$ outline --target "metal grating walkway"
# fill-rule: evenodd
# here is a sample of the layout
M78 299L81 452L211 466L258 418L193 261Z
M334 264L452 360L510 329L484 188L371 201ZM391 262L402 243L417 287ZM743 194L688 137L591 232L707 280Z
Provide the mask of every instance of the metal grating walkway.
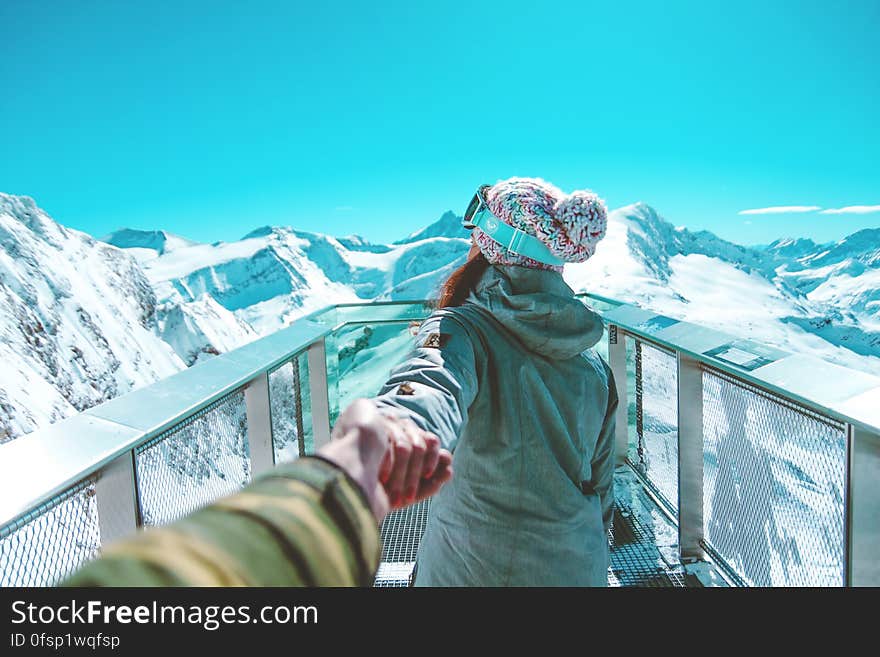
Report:
M682 587L686 585L684 572L677 559L677 528L660 510L647 493L635 474L628 467L619 469L615 476L616 508L613 528L610 533L611 545L608 585L612 587ZM388 515L381 528L383 547L382 560L375 581L377 587L408 587L414 565L420 539L424 530L430 502L427 501Z
M376 576L375 587L405 587L409 584L420 540L426 525L430 500L426 500L418 504L389 514L384 521L381 528L381 537L383 545L382 559Z
M677 528L651 498L635 474L627 467L618 470L615 476L616 505L611 537L609 587L682 587L686 586L684 571L678 560L678 535Z

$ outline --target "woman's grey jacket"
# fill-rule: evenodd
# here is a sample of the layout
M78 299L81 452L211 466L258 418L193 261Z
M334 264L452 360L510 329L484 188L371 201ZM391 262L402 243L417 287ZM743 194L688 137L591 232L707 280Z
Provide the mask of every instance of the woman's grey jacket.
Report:
M416 586L606 586L608 562L607 532L612 518L616 390L609 367L593 348L604 332L601 318L579 301L558 272L491 264L462 306L435 311L420 327L415 351L394 370L374 401L383 412L411 418L419 427L437 433L445 448L453 450L453 478L432 501L427 527L419 549Z

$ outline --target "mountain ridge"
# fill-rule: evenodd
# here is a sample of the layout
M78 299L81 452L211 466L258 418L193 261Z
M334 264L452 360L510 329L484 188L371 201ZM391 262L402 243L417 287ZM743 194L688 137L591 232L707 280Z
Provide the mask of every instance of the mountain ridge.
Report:
M100 241L125 249L140 248L155 251L160 256L176 249L197 245L197 242L163 230L145 230L122 228L101 238Z
M453 211L393 244L372 244L358 235L338 237L281 226L260 226L233 242L198 243L165 231L119 230L107 238L125 246L110 245L55 222L29 198L0 194L0 294L6 306L0 313L0 349L5 349L14 365L0 381L0 440L18 435L284 327L302 315L332 303L434 297L439 284L464 261L470 246L469 235ZM642 201L610 212L607 235L589 262L567 265L564 278L576 292L588 291L653 308L659 312L797 351L810 351L847 366L880 371L880 261L875 240L880 229L866 229L833 243L819 244L805 238L783 238L763 247L747 247L723 240L712 233L675 226ZM30 389L46 403L31 400Z

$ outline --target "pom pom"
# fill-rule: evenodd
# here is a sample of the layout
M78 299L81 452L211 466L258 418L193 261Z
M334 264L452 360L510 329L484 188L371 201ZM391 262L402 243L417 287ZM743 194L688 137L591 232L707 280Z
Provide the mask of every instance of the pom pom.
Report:
M553 252L567 262L583 262L593 255L597 243L605 236L607 225L607 210L604 202L593 192L586 190L574 192L556 202L553 209L554 225L557 234L549 246Z

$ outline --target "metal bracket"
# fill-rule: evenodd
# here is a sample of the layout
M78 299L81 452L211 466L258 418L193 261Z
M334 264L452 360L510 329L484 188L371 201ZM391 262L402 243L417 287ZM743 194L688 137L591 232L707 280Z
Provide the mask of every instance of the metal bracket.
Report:
M140 525L134 459L133 451L127 451L113 460L101 470L95 485L99 529L102 547L114 541L134 533Z
M329 396L327 380L327 367L325 342L323 338L308 346L308 361L312 419L314 435L314 446L316 450L329 442L331 434L329 416Z
M626 350L626 341L618 339L618 327L611 323L608 327L609 335L609 364L616 384L619 401L616 419L615 446L615 463L618 467L626 462L628 447L628 406L627 383Z
M705 553L702 545L703 535L703 402L702 368L699 362L678 352L677 356L678 472L678 518L680 558L685 562L705 559Z
M274 455L271 416L271 407L269 389L269 377L267 372L263 372L251 381L245 389L245 398L247 421L248 446L250 459L252 478L274 467Z

